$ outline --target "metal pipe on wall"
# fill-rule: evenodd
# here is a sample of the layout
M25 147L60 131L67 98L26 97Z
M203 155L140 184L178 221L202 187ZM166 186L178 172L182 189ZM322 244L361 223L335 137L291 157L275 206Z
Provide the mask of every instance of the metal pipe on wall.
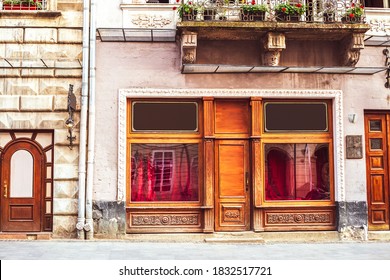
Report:
M81 100L80 123L79 163L78 178L79 189L78 192L78 215L76 227L77 231L77 239L85 239L84 229L85 221L85 199L86 177L86 155L87 133L88 95L89 85L88 87L89 63L89 35L90 17L89 19L90 4L90 0L83 0L83 30L82 55L83 59L82 64L82 83Z
M84 228L86 232L86 239L93 239L93 220L92 216L93 184L94 171L95 151L95 88L96 66L96 15L96 5L95 0L91 0L90 13L90 46L89 51L90 56L89 73L89 100L88 123L88 134L87 175L86 198L86 224Z

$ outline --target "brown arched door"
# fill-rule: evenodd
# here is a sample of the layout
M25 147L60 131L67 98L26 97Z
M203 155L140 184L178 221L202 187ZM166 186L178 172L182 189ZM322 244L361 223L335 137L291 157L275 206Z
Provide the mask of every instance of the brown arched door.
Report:
M33 142L21 139L10 143L5 147L1 155L1 213L0 230L2 231L17 232L15 231L32 232L41 231L42 225L42 185L44 165L44 156L40 149Z

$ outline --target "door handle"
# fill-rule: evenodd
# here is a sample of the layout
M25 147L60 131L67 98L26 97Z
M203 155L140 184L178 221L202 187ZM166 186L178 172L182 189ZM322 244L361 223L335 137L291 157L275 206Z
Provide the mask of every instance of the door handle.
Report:
M246 172L245 177L245 179L246 191L250 190L249 189L249 172Z
M3 193L4 198L7 198L8 186L7 181L5 180L3 185L4 195Z

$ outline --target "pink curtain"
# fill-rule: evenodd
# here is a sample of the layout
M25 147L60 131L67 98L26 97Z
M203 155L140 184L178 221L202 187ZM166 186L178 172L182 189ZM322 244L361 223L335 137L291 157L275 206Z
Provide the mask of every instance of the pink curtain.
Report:
M266 200L277 200L288 199L288 191L286 183L287 165L286 159L287 157L285 154L277 150L270 150L267 155L267 165L268 171L266 175Z

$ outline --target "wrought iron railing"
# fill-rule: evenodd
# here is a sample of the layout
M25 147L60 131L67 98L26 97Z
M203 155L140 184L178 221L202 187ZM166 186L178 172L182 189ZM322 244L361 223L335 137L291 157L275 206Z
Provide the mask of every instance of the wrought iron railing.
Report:
M21 10L25 11L34 10L46 10L47 8L47 0L0 0L0 10Z
M240 0L176 0L178 5L174 7L182 21L263 21L312 22L331 23L335 22L354 23L361 23L365 21L365 16L363 2L358 0L346 0L342 1L332 0L293 0L289 1L281 0L248 0L244 1Z

